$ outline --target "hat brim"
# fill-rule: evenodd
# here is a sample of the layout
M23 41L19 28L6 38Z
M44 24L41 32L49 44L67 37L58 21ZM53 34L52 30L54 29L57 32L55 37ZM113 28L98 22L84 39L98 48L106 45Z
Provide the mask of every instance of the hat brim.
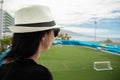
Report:
M63 26L57 25L50 27L31 27L19 26L15 26L9 27L10 31L12 31L14 33L23 33L32 32L43 31L51 29L62 28L63 28Z

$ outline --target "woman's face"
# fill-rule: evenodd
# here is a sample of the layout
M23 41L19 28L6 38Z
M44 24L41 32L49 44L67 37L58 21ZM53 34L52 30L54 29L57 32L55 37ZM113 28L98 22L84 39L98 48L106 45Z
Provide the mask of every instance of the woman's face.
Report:
M43 40L43 44L42 45L44 50L48 50L50 47L54 39L54 31L52 29L50 32L46 33Z

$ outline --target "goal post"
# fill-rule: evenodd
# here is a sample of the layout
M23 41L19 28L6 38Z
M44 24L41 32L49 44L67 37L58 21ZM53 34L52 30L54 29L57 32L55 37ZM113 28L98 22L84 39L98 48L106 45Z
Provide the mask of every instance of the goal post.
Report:
M99 71L108 70L112 70L113 68L112 69L110 61L97 61L95 62L94 62L93 66L94 70Z

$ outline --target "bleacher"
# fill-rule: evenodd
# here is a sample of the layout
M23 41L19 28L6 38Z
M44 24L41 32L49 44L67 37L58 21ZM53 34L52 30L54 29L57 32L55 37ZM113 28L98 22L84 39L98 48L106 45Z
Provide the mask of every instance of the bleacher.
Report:
M2 59L5 57L10 50L11 49L8 49L4 51L5 52L0 53L0 65L1 67L1 63L2 65L4 62Z
M85 46L97 49L102 50L103 50L115 53L120 54L120 45L112 44L108 44L97 42L84 41L78 40L54 40L53 43L54 45L58 44L65 45L76 45Z

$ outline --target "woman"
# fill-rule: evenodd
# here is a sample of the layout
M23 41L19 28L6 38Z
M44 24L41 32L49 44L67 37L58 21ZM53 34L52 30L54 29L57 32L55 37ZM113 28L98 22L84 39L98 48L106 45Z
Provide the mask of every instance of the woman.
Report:
M15 26L11 27L10 26L10 30L15 34L13 34L13 38L11 50L7 56L3 59L7 61L7 63L1 66L0 69L0 80L52 80L52 76L49 70L45 67L39 64L37 64L37 62L42 52L49 49L52 43L52 42L57 35L61 27L57 26L55 26L55 23L51 15L50 11L48 7L39 5L40 6L36 5L34 6L26 7L21 9L16 12L15 17Z

